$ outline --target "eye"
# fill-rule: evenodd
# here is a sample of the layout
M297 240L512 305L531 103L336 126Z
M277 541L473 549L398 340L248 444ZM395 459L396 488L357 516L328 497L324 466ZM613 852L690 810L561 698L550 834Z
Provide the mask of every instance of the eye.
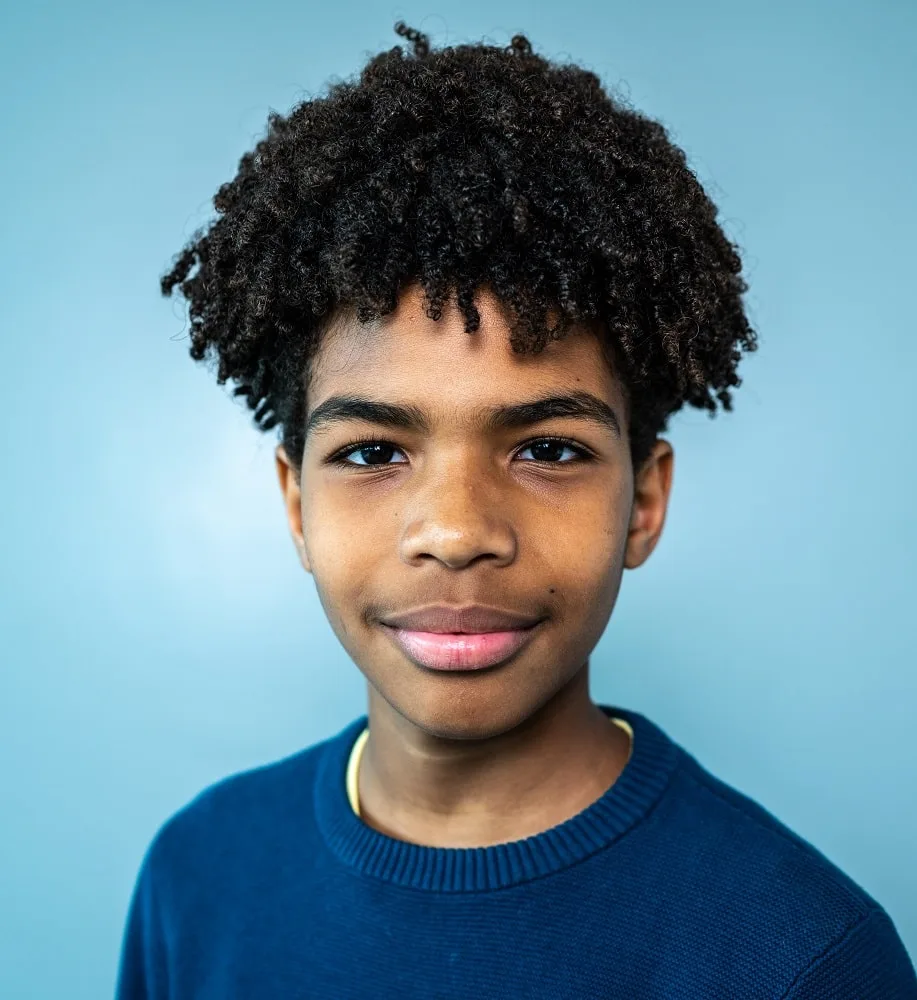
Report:
M525 446L518 454L526 452L532 452L534 461L556 464L568 464L572 461L576 461L591 458L587 451L567 439L552 437L545 437L532 442ZM573 452L573 458L562 460L559 456L566 452Z
M350 445L344 450L338 452L329 460L336 464L362 466L382 466L390 464L404 464L390 462L393 453L404 454L389 442L382 440L369 440ZM363 460L357 461L349 460L351 455L357 455Z
M354 467L383 467L393 464L405 464L406 458L393 463L392 458L395 454L405 455L402 451L390 442L380 439L358 441L350 444L327 459L332 464ZM564 438L544 437L531 442L518 452L517 456L531 451L532 457L529 461L552 464L565 464L590 459L592 455L583 448ZM569 457L563 458L564 453L571 453Z

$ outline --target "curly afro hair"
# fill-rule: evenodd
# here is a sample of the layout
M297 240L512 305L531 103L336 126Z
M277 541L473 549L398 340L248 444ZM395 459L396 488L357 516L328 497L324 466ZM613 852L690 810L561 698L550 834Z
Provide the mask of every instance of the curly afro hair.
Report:
M729 411L741 350L756 350L756 337L744 314L740 256L716 221L717 211L663 126L606 95L596 75L576 65L558 65L534 53L526 36L516 34L506 48L479 43L431 50L428 37L398 21L394 30L412 44L410 53L398 45L371 58L356 80L334 83L323 96L297 104L287 116L271 112L265 137L241 158L236 178L220 187L212 202L219 216L191 239L160 282L166 297L177 287L188 302L192 358L217 360L219 385L231 378L263 431L281 424L284 448L297 469L303 453L309 364L328 321L344 306L364 322L395 310L400 289L418 280L424 289L427 314L437 320L453 294L470 334L480 326L474 292L486 283L510 309L512 350L538 352L577 322L599 322L605 350L624 386L628 402L631 458L639 468L671 415L687 403L715 415L718 402Z

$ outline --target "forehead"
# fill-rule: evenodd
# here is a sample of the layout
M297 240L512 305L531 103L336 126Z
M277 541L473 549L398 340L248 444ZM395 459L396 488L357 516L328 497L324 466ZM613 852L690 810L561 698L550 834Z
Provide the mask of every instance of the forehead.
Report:
M438 322L425 314L422 289L415 285L403 292L394 311L378 320L363 325L354 317L343 313L324 334L311 365L307 402L310 410L332 395L344 392L408 400L427 409L482 406L530 397L538 391L588 391L611 404L621 405L624 396L594 327L574 326L559 340L549 342L539 354L513 352L510 342L511 314L490 290L479 291L475 300L481 319L479 330L469 334L464 331L464 318L453 299L447 304Z

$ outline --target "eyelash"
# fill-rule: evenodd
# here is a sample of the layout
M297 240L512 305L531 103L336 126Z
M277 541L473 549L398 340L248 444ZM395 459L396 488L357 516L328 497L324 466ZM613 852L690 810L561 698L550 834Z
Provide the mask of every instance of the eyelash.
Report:
M365 469L371 468L380 469L403 463L380 463L376 465L352 463L347 460L346 456L359 449L373 445L388 445L398 452L402 450L385 438L363 438L347 444L326 459L326 463L343 467ZM559 436L546 435L531 439L520 446L519 451L523 451L536 444L545 441L550 441L569 448L578 454L576 459L565 461L530 460L525 464L538 464L556 466L569 465L591 460L593 456L587 449L567 438Z

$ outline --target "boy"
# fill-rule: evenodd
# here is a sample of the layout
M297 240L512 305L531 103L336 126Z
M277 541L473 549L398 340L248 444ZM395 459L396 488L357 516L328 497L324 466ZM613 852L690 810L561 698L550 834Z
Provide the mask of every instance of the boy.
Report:
M161 282L164 294L178 288L189 302L193 358L217 360L219 383L234 380L262 428L281 427L276 463L291 533L335 633L368 680L368 713L329 739L273 764L230 777L206 790L162 826L146 854L133 897L122 952L117 996L127 998L546 998L876 1000L917 999L917 978L893 924L877 901L763 808L716 778L640 712L590 701L587 662L612 613L624 568L640 567L660 538L671 488L674 451L658 434L681 406L729 410L739 356L757 346L742 305L741 261L716 222L716 211L661 126L608 99L593 73L544 61L520 35L505 49L476 44L431 51L427 37L398 23L412 50L393 49L371 60L358 78L271 120L268 134L213 199L220 218L193 239Z

